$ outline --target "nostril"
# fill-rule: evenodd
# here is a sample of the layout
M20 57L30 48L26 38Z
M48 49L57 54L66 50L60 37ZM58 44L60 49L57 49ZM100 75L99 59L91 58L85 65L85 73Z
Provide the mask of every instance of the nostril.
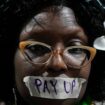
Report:
M49 67L48 67L47 71L50 73L55 74L53 73L58 74L60 74L65 72L65 69L61 68L63 69L56 67L57 68Z

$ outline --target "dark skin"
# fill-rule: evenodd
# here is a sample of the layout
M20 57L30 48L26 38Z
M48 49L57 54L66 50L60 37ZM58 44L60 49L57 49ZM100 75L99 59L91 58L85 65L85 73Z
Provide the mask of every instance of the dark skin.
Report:
M20 41L34 40L37 41L45 43L49 45L53 48L55 52L55 56L51 59L47 65L41 66L34 66L25 60L21 53L20 52L18 48L15 55L15 62L14 60L15 66L15 73L16 85L18 90L20 94L29 104L30 105L74 105L82 98L85 92L87 84L87 82L84 83L81 90L79 97L76 99L55 100L46 99L42 98L31 97L28 90L23 82L23 78L26 76L32 75L35 76L42 76L46 73L47 73L46 77L62 77L62 75L65 75L69 77L75 77L79 78L80 77L85 79L88 81L89 74L90 72L90 68L91 64L89 64L83 68L79 69L74 69L67 66L62 57L62 50L69 46L76 45L87 45L87 36L84 31L82 27L77 23L74 13L70 8L66 7L64 7L61 9L56 13L53 11L51 11L52 6L35 15L34 18L42 25L37 24L33 19L29 21L23 29L20 34Z

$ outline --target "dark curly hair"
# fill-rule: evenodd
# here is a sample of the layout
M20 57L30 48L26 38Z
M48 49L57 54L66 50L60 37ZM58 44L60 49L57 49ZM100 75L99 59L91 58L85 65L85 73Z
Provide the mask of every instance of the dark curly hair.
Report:
M83 27L89 38L89 42L90 46L92 46L94 39L99 36L105 33L104 27L103 26L103 22L105 19L105 12L103 7L105 3L105 1L103 0L1 0L0 3L0 46L1 44L0 57L1 59L0 64L2 69L0 71L0 83L2 84L0 88L0 98L4 100L8 100L11 99L12 95L11 94L12 88L14 84L14 79L13 74L14 76L13 58L14 53L18 45L18 40L19 34L22 28L27 22L29 20L36 14L38 13L44 8L55 5L58 6L67 6L73 9L75 12L78 21L82 27ZM105 58L105 52L99 51L98 52L93 62L92 69L90 75L89 81L86 93L86 95L89 93L93 100L96 100L101 101L105 99L105 77L104 65L102 59ZM100 4L101 2L102 4L102 5Z

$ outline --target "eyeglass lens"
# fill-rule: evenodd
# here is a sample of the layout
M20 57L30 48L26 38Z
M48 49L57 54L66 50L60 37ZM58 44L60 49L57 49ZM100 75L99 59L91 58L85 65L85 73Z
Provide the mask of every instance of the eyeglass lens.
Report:
M38 44L31 44L27 45L24 49L25 57L26 55L28 59L32 61L32 62L38 64L36 63L42 64L40 63L45 63L51 56L52 52L51 48L48 47L44 45L40 44L36 43ZM85 49L81 48L77 47L78 48L67 47L69 48L66 48L63 54L63 59L65 62L66 63L71 66L81 66L88 62L88 61L90 57L90 51L88 51L88 50L84 48Z

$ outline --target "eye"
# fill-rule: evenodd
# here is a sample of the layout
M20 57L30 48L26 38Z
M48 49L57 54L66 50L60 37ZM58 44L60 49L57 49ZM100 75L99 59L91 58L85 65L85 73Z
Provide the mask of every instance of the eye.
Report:
M77 60L82 60L86 58L90 58L88 56L90 55L88 50L81 48L72 48L68 49L68 54L70 58L70 56L76 59Z
M73 49L68 49L68 53L71 54L75 55L79 55L84 53L84 50L80 48L71 48Z
M25 51L25 52L28 56L35 57L33 58L43 56L48 53L52 51L46 46L38 44L33 44L35 45L30 45L26 46Z

